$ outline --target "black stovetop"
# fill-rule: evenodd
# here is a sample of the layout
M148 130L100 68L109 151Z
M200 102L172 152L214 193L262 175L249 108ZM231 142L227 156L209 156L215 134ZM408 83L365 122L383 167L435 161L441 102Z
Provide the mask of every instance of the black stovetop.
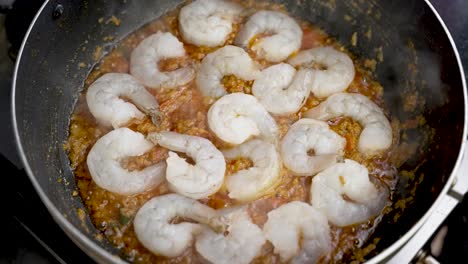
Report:
M0 15L0 119L2 126L0 130L0 165L3 171L3 187L0 193L0 199L6 207L0 217L0 222L2 229L0 236L3 245L0 249L0 263L88 263L92 262L63 232L53 220L40 200L23 169L16 153L10 118L10 94L11 76L13 61L21 40L34 13L34 9L40 6L41 0L29 1L17 0L13 9L7 9L0 7L0 11L7 14L7 23L18 25L9 32L10 42L13 44L8 53L5 48L8 45L2 37L4 15ZM468 202L464 202L456 208L442 226L448 226L448 231L441 255L437 258L442 263L458 263L462 259L468 259ZM431 0L447 25L453 36L465 67L465 73L468 77L468 0ZM28 14L17 12L28 5ZM429 248L429 243L424 247Z

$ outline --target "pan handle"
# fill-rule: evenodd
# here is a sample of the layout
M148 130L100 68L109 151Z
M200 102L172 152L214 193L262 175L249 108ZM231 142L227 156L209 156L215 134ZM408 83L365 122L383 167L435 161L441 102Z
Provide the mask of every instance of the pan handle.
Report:
M437 225L433 225L437 228L432 231L429 237L433 235L439 229L441 225L451 212L455 206L452 207L452 205L455 200L458 201L457 204L463 201L464 197L467 193L468 189L468 157L466 150L459 170L453 183L447 194L446 193L447 198L451 199L453 201L448 205L447 215L441 219L442 221L438 221ZM420 264L440 264L432 255L431 250L427 249L421 248L417 253L414 259L413 258L413 263ZM435 241L441 232L442 231L438 231L438 233L433 240L432 243ZM441 204L441 206L447 206L446 204ZM432 220L428 220L429 223ZM421 247L424 245L422 243Z
M429 218L409 241L394 255L389 259L388 264L394 264L418 262L419 263L435 263L431 257L431 255L423 251L422 249L427 242L438 229L456 206L462 201L465 194L468 190L468 148L465 148L460 165L456 173L456 177L447 193L442 198Z
M456 178L455 178L449 191L448 190L448 195L456 199L460 202L463 200L464 196L468 191L468 148L465 148L465 149L460 167L456 174Z

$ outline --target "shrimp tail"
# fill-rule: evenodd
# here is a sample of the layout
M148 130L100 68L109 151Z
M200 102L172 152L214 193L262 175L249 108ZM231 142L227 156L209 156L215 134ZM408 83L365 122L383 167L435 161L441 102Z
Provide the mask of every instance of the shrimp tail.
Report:
M311 167L315 168L313 174L322 171L338 162L341 158L341 156L337 154L323 154L325 155L320 155L314 156L314 159L310 161L314 165Z
M313 119L322 120L326 120L330 118L326 110L326 108L319 105L319 106L313 108L309 110L305 113L304 117Z
M149 115L150 115L152 122L155 126L160 127L161 124L163 119L163 114L157 109L153 109L155 108L147 110Z
M223 217L215 217L210 219L209 220L207 224L211 227L211 228L213 231L219 234L221 234L228 230L228 224L226 224L226 220L223 219Z
M161 141L162 135L160 133L154 132L153 133L149 133L147 136L147 140L148 140L155 144L155 145L159 145L160 139Z

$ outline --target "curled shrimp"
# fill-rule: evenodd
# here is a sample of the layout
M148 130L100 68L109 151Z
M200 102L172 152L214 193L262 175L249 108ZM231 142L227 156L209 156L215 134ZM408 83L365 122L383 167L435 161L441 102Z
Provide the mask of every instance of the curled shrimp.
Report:
M379 188L370 181L367 168L364 166L352 160L347 159L342 163L338 163L317 174L312 180L311 193L311 202L314 207L323 212L331 223L341 227L363 222L379 214L385 206L388 201L388 190L380 185ZM347 199L342 196L346 195Z
M196 248L200 255L212 263L227 264L233 263L240 264L249 263L260 253L262 246L266 241L261 229L253 223L244 207L239 208L230 208L222 210L218 212L219 217L223 219L219 222L225 223L227 234L217 233L209 229L204 229L200 235L196 239Z
M118 128L101 137L92 147L87 157L87 164L92 178L97 185L106 190L123 195L131 195L143 192L157 186L164 181L164 173L166 166L165 162L161 162L157 164L147 167L140 171L129 171L121 167L120 163L124 158L143 155L154 147L152 143L146 140L142 134L133 131L127 128Z
M338 93L329 97L318 106L307 111L303 116L310 118L322 120L327 120L341 116L348 116L359 122L363 127L358 143L358 150L362 153L370 155L374 155L391 147L392 141L392 129L388 120L381 109L373 102L370 99L363 95L355 93Z
M199 71L197 72L196 81L198 87L204 96L210 96L216 98L223 96L227 93L221 82L222 78L227 75L234 75L244 80L252 80L256 78L260 72L256 64L242 48L228 45L214 52L207 55L202 62Z
M291 54L300 49L302 41L303 32L295 20L288 16L282 13L274 11L259 11L250 17L239 33L235 41L236 45L247 48L254 38L266 33L272 35L261 39L256 42L250 47L256 54L260 58L273 62L279 62L288 58Z
M307 176L314 175L323 170L336 163L338 159L343 153L346 141L340 136L330 129L327 123L311 119L303 118L292 125L287 133L283 138L281 144L281 154L284 165L296 175L301 176ZM314 151L313 155L308 154L310 150Z
M148 139L161 146L174 151L185 153L195 161L196 165L191 165L182 158L178 156L175 152L169 152L169 156L166 161L167 165L166 178L169 183L170 188L174 191L185 196L195 199L205 198L217 192L223 183L226 166L223 155L209 140L199 137L180 134L173 132L163 132L159 133L152 133L148 135Z
M140 208L135 217L133 224L136 236L143 246L155 254L170 257L176 257L182 254L186 249L192 245L195 236L201 233L204 229L214 225L213 219L217 218L217 214L215 210L192 199L176 194L168 194L153 198L147 202ZM183 222L176 224L170 223L177 217L193 220L197 223Z
M244 142L253 136L261 136L261 138L269 142L276 142L278 134L278 127L275 121L256 98L253 96L242 93L233 93L224 96L214 103L208 111L208 124L210 128L215 134L219 138L228 143L237 145Z
M279 115L285 115L294 113L300 110L306 101L310 93L310 87L313 81L313 75L311 70L303 69L296 71L291 65L284 63L279 63L281 64L274 65L262 71L260 75L255 81L252 87L252 94L264 105L268 112Z
M199 46L204 46L211 47L220 46L224 44L231 33L233 29L232 24L237 21L243 9L240 5L231 2L220 0L197 0L181 8L179 16L179 26L182 36L186 42Z
M235 159L241 157L249 158L253 163L253 167L239 171L227 178L226 182L226 186L229 192L229 197L235 199L245 202L251 201L260 197L266 193L269 189L278 179L280 175L281 160L277 151L275 145L258 139L254 139L228 150L222 152L226 159Z
M161 114L159 110L159 105L154 96L149 93L135 78L128 74L120 73L107 73L96 80L88 89L86 95L86 99L88 107L93 116L103 125L111 125L114 129L125 125L133 119L140 119L144 118L146 114L150 116L154 124L159 125ZM129 99L134 103L127 102L118 97L124 97Z
M326 217L318 210L306 203L298 201L294 201L279 207L268 213L268 219L263 228L263 231L266 237L274 246L274 252L280 255L281 260L284 262L290 261L290 263L315 263L323 256L331 251L331 241L330 228Z
M188 66L169 72L161 72L158 64L160 60L172 58L177 58L187 56L182 42L170 33L158 32L144 39L132 52L130 62L130 70L131 74L141 81L145 85L151 88L157 89L164 88L172 88L184 85L192 81L195 75L195 71L192 67Z
M353 62L346 53L341 52L331 47L320 47L302 51L301 51L295 56L287 61L294 66L299 66L310 69L314 74L314 80L310 87L312 93L319 98L325 98L335 93L342 92L347 89L350 84L353 80L355 75L355 70Z

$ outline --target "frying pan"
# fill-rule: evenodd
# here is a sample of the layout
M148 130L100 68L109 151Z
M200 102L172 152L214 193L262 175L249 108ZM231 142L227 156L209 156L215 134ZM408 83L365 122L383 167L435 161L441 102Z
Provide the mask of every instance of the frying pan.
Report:
M403 209L396 209L385 215L381 224L369 240L380 238L375 248L366 258L372 263L383 261L397 251L421 226L445 196L455 193L451 188L460 164L465 146L467 118L466 89L461 63L455 46L444 24L428 1L410 0L286 0L273 2L283 2L293 15L309 21L331 34L363 62L376 63L375 76L385 89L385 103L392 118L400 120L403 125L418 119L420 124L402 131L399 143L405 153L405 145L414 143L416 147L400 165L399 171L414 172L415 177L406 177L403 173L392 197L394 201L409 201ZM98 262L123 262L118 256L119 252L107 242L96 238L97 231L88 218L80 219L78 209L84 209L80 198L71 195L76 188L74 178L63 144L68 136L69 119L85 78L97 61L92 52L98 46L103 48L104 53L112 49L116 42L146 23L179 5L182 1L164 0L106 0L96 1L74 0L64 1L50 0L45 2L35 18L22 45L17 61L14 79L12 98L14 127L20 154L27 172L37 192L55 220L75 243ZM101 17L105 21L114 15L121 21L119 26L112 23L97 23ZM115 42L104 42L105 36L115 36ZM409 98L413 98L413 107L407 108ZM85 63L86 67L78 67L78 63Z

